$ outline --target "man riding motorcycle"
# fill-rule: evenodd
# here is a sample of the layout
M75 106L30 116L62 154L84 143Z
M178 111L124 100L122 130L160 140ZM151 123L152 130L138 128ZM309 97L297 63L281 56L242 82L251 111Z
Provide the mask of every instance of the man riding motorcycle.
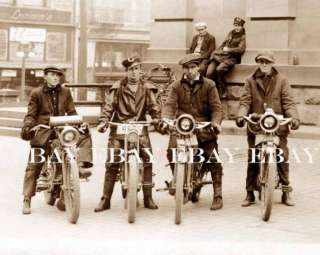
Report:
M222 107L217 89L214 82L202 76L199 72L199 65L202 59L200 54L188 54L188 55L180 60L179 64L182 65L184 73L182 79L178 80L171 84L169 94L163 109L162 110L162 118L174 119L185 113L190 114L194 117L196 121L211 121L211 127L200 130L197 136L199 147L204 150L205 162L207 162L209 158L211 163L206 163L204 163L211 173L213 182L214 194L211 210L217 210L223 208L222 191L222 166L213 155L214 150L218 153L218 147L216 130L221 130L222 114ZM176 136L170 134L170 137L167 154L168 161L172 163L172 148L176 148L177 146ZM165 130L167 127L166 123L161 121L162 130ZM170 163L171 170L174 171L174 164Z
M144 82L141 78L141 62L139 57L135 56L122 61L122 64L126 70L127 77L122 80L117 82L111 87L109 95L107 97L105 106L100 116L97 128L98 132L105 132L108 127L108 121L123 123L131 121L145 121L147 112L151 115L152 119L159 119L160 115L160 108L156 101L156 95L157 89L152 84ZM108 142L108 156L107 158L103 194L100 202L94 211L100 212L111 208L110 202L120 166L120 162L110 162L110 149L124 149L124 141L122 135L116 135L116 127L111 127ZM142 149L147 148L151 150L151 145L148 130L144 127L143 135L140 139L140 155L143 162L144 172L143 188L144 200L144 207L151 209L158 209L152 198L152 164L147 153Z
M30 140L31 149L38 155L40 152L40 148L44 150L44 156L49 153L50 144L49 143L50 139L54 138L54 133L52 129L41 129L34 131L32 128L40 124L48 125L50 116L76 115L77 113L74 104L70 89L69 89L60 85L64 74L62 70L55 66L50 66L43 69L45 82L43 86L34 89L31 93L28 105L28 110L23 122L23 126L21 132L21 138L25 140ZM36 190L37 180L41 172L42 167L45 162L33 162L29 159L24 178L23 193L24 197L23 206L23 214L31 214L31 199L35 194ZM82 132L78 145L79 150L78 157L80 176L85 178L90 176L91 172L85 169L92 166L92 154L91 150L92 144L91 137L88 129L84 127L88 124L84 124L80 129L87 130ZM61 198L56 205L60 210L64 210L64 203Z
M282 74L278 72L274 65L275 60L273 52L269 51L264 51L257 54L255 60L258 65L258 67L252 75L246 79L244 88L240 100L240 106L236 122L237 126L242 127L245 125L245 119L242 117L252 113L254 117L258 117L257 114L263 114L266 108L272 108L275 113L292 118L291 129L298 129L300 123L298 114L296 104L292 95L290 86L287 79ZM279 138L279 147L283 152L284 161L277 164L280 178L282 186L288 187L283 193L281 202L288 206L293 206L294 204L289 194L290 190L289 183L289 163L287 162L289 157L289 150L287 146L287 137L289 133L289 130L287 126L279 127L278 134ZM255 201L254 189L256 191L257 178L259 171L259 162L251 163L252 159L252 151L255 146L255 140L256 136L248 130L247 139L249 148L248 155L248 162L246 184L247 195L242 204L243 208L252 205Z

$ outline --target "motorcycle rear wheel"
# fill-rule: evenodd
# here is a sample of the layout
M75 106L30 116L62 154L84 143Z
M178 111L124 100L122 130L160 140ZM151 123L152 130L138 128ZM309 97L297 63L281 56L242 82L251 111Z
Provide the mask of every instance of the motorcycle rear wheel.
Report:
M78 217L79 219L80 203L80 192L79 171L78 166L76 162L73 162L69 161L69 162L65 161L63 165L64 189L64 193L63 191L65 201L67 216L69 222L74 224L77 223Z
M133 155L129 155L128 160L129 164L128 165L128 188L126 194L128 213L128 222L130 223L134 223L135 221L137 205L137 189L138 185L139 169L139 164L136 157Z
M184 176L185 164L181 163L176 163L175 166L175 180L176 184L175 191L175 224L179 224L181 223L182 213L182 207L184 199Z

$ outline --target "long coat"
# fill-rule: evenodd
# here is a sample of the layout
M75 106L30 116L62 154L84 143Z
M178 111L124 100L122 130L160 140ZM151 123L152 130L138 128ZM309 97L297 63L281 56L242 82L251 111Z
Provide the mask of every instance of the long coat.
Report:
M208 33L207 32L204 36L200 51L201 56L205 59L209 59L211 54L215 49L215 37ZM190 47L190 53L193 53L197 45L199 34L194 36Z
M24 118L23 124L23 128L27 127L31 128L39 124L49 125L49 118L54 115L54 107L50 93L50 90L47 85L43 85L43 86L35 89L31 92L30 99L28 105L28 109L27 113ZM58 85L56 89L58 96L58 111L57 116L73 115L77 115L77 113L71 93L70 89L62 86ZM91 152L92 142L90 133L85 134L81 134L78 146L80 148L78 154L78 160L85 162L89 162L91 165L92 159L92 150ZM40 129L34 137L30 141L32 147L39 147L45 146L54 130Z
M242 116L247 115L253 113L263 114L265 112L264 103L268 108L272 108L275 113L278 114L284 115L284 117L290 117L294 118L299 119L299 118L295 101L292 95L291 88L287 79L280 73L274 68L273 68L270 76L265 77L258 68L251 76L246 79L245 83L240 100L240 105L239 109L238 116ZM278 134L284 136L288 134L289 130L287 126L281 126Z
M222 120L222 106L219 97L219 95L214 82L211 80L201 76L194 86L192 90L188 81L184 77L180 80L176 81L170 85L169 93L164 106L162 110L162 117L172 119L176 118L185 113L190 114L198 121L209 121L216 124L221 124ZM198 134L198 139L203 142L207 140L211 140L216 138L215 134L212 133L207 130L202 130L202 132Z

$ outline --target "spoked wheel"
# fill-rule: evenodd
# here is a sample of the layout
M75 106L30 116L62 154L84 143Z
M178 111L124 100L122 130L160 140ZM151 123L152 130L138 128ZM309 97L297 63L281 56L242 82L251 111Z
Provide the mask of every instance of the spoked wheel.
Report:
M276 163L271 163L265 162L267 163L262 164L263 168L261 172L261 176L262 180L261 185L261 192L262 212L262 219L267 222L270 218L272 209L273 201L273 197L275 186L275 179L277 168L277 167Z
M128 168L128 188L126 196L127 201L128 217L128 222L130 223L134 223L135 221L137 205L137 189L138 185L139 169L139 165L137 160L135 156L133 155L129 155L128 160L129 161Z
M69 161L65 161L63 165L64 189L64 193L63 191L66 208L66 209L68 221L74 224L76 223L79 217L80 205L80 191L79 174L79 170L76 162Z
M180 224L181 222L182 212L182 208L184 197L184 176L185 164L181 163L176 163L175 166L175 179L176 183L175 194L175 224Z

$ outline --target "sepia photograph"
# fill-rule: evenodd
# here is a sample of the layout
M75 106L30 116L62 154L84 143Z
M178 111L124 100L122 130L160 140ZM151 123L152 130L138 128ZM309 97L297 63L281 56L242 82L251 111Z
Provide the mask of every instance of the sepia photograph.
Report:
M112 254L233 255L320 254L320 121L320 1L316 0L0 0L0 255L89 255Z

